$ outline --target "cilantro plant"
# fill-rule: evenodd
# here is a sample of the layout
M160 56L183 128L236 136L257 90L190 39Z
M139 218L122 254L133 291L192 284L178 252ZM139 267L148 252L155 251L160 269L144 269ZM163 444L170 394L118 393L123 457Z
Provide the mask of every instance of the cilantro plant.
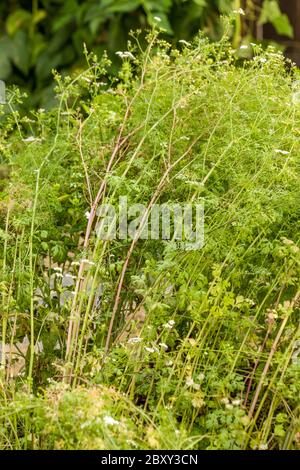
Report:
M121 51L122 67L117 77L106 72L110 60L86 53L87 68L81 73L65 77L56 74L57 107L46 113L42 108L22 118L15 107L22 98L15 88L8 91L7 106L11 111L1 118L0 152L2 161L0 210L1 218L1 388L0 447L6 449L299 449L299 298L300 294L299 201L299 70L272 47L265 50L252 43L250 59L243 59L229 41L231 23L225 23L225 36L214 44L201 34L191 43L184 41L176 49L160 37L155 29L148 34L146 50L141 51L139 37L133 37L126 51ZM101 203L118 204L119 196L126 196L130 204L144 204L150 212L154 203L205 202L205 247L191 252L181 248L174 240L102 239L97 236L98 209Z

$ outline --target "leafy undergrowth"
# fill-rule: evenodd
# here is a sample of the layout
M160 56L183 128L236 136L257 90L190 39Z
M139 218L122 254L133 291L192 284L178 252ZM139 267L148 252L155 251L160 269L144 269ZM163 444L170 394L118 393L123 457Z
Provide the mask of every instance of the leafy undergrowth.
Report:
M136 44L123 54L123 67L117 80L105 76L106 58L99 63L95 57L88 56L88 70L74 78L57 78L58 107L48 114L41 110L23 119L13 109L16 92L11 93L9 104L11 111L3 120L0 146L5 178L1 179L1 259L2 351L0 447L25 449L298 449L300 444L299 400L300 373L299 288L300 253L299 248L300 174L298 70L270 47L265 53L253 44L253 59L242 61L224 40L214 45L201 36L191 45L184 43L181 51L174 50L151 34L147 51L141 55ZM104 240L97 236L97 207L102 203L118 205L120 196L128 197L128 205L144 204L149 213L154 203L201 203L205 205L205 246L199 250L187 250L175 240Z

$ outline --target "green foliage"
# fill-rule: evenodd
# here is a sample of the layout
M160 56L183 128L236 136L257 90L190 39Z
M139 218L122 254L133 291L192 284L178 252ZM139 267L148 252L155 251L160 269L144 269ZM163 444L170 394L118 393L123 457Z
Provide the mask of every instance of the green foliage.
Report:
M2 165L7 167L1 190L1 263L2 353L1 423L0 444L1 448L218 449L299 449L299 301L300 281L299 214L299 71L271 46L265 51L254 44L251 59L243 61L226 36L214 44L201 34L190 44L182 42L177 50L151 32L145 52L140 53L138 37L123 58L119 76L113 78L104 71L110 65L105 55L100 63L93 54L87 56L88 68L73 78L56 75L58 107L47 113L41 110L21 119L14 105L21 97L12 89L7 100L11 111L1 122L2 130L0 144ZM129 204L149 204L156 193L158 202L205 202L205 245L201 250L185 251L172 240L105 241L98 238L95 223L89 232L93 201L117 204L120 196L127 195ZM20 368L14 351L19 346L25 366Z
M275 0L266 0L264 1L259 21L261 25L265 24L269 22L273 24L278 34L286 36L292 38L294 33L293 34L293 29L290 23L287 15L282 13L279 6L278 2Z
M114 54L117 50L125 50L130 30L143 29L148 26L154 26L157 22L169 38L176 42L181 39L189 40L202 28L214 39L220 38L219 14L228 14L236 7L245 5L247 13L253 18L254 5L252 0L244 2L233 0L108 0L20 0L13 2L2 2L0 9L0 22L2 29L0 40L0 79L13 83L26 89L28 93L27 107L39 106L47 109L53 105L52 80L53 68L67 74L84 66L83 45L101 56L106 49L113 60L113 69L115 73L120 64ZM280 34L292 37L292 29L287 17L281 14L277 0L265 0L260 19L261 23L272 22ZM237 24L237 42L242 31L239 24Z

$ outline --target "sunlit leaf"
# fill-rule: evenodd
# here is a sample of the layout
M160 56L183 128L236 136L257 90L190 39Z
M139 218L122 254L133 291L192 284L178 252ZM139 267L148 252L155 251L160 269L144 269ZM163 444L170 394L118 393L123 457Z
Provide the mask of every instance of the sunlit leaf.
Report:
M7 18L6 25L6 29L9 35L12 36L19 30L23 27L27 27L30 25L32 17L30 13L27 11L23 9L19 9L14 12Z

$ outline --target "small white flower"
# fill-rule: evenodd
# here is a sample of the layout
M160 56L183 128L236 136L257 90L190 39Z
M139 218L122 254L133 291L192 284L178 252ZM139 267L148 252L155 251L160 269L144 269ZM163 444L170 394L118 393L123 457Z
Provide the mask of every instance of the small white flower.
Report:
M267 59L262 57L259 59L261 63L266 63L267 61Z
M168 346L164 343L158 343L160 344L158 345L166 351L168 350Z
M205 377L204 373L200 373L198 376L198 380L201 381L203 381Z
M106 425L110 425L112 426L116 425L118 425L121 423L117 420L116 420L110 416L104 416L103 420Z
M111 120L115 120L117 116L117 113L113 111L110 111L109 116Z
M62 273L62 268L60 267L54 267L54 269L53 267L54 271Z
M80 425L80 429L84 429L91 425L91 421L87 421L85 422Z
M145 350L150 353L159 352L159 350L157 348L153 347L145 347Z
M161 22L162 21L160 17L156 16L154 16L154 20L158 22Z
M61 348L61 346L59 341L58 339L54 347L54 350L60 350Z
M163 326L168 329L172 329L175 324L175 321L174 320L170 320L165 324Z
M30 136L24 139L21 140L24 142L33 142L37 140L37 138L33 136Z
M130 52L126 51L128 52L125 52L125 57L126 57L130 59L135 60L135 59L134 55Z
M128 339L127 343L130 344L134 344L139 343L143 340L139 337L133 337L129 339Z
M56 271L55 276L58 278L63 278L64 277L61 273L57 272Z
M253 47L254 47L258 44L252 42L249 44Z
M186 380L186 385L189 387L193 387L194 385L194 380L190 377L189 376Z
M183 39L179 40L178 42L186 46L190 46L192 44L187 41Z
M277 149L275 149L275 153L283 155L289 155L290 153L291 152L283 150Z
M85 214L86 219L89 219L90 217L90 212L88 211L86 211Z
M173 365L173 361L171 360L169 361L167 361L165 365L168 367L172 366Z
M239 399L236 399L232 400L232 405L235 406L239 406L241 404L241 400Z
M121 52L123 51L117 51L116 54L117 55L122 59L127 58L134 60L135 58L131 52L127 51Z
M233 10L233 13L239 14L245 16L245 12L242 8L238 8L240 9Z
M226 397L225 397L221 399L221 402L226 405L229 404L229 399Z
M80 266L80 262L76 261L73 261L71 264L71 266Z
M84 258L84 259L81 260L82 263L87 264L93 266L95 265L95 263L89 260Z
M248 45L244 44L246 45L241 45L240 48L241 50L245 50L249 48L249 45Z

